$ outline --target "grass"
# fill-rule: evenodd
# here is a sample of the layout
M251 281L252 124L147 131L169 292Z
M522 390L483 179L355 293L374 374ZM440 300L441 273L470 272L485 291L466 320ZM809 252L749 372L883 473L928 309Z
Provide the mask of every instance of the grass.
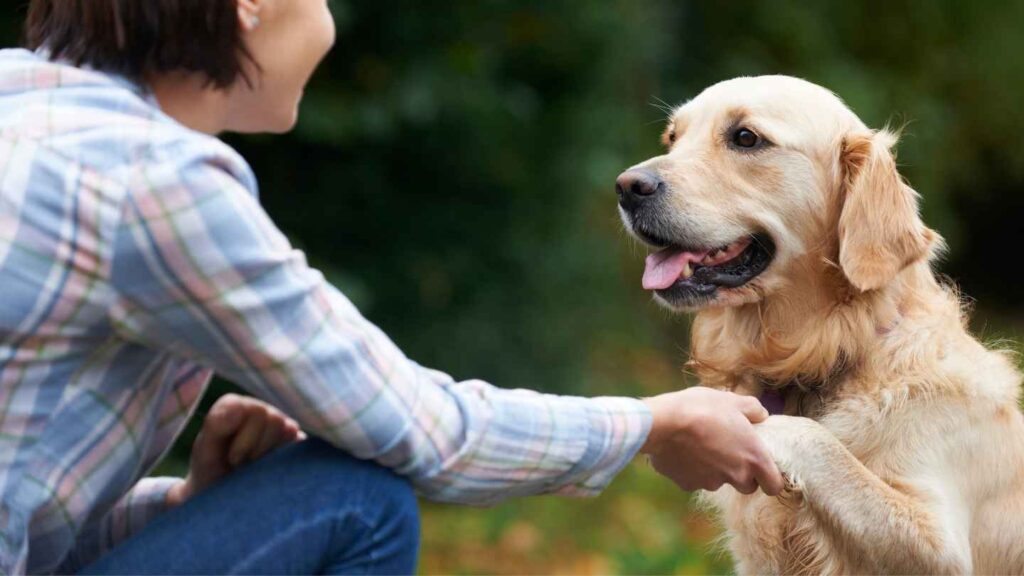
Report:
M718 530L709 518L698 510L690 496L656 474L640 459L628 467L605 493L596 499L578 500L547 496L511 501L490 509L468 509L464 507L426 504L423 509L423 541L420 569L423 574L597 574L618 573L641 574L717 574L731 572L731 564L725 555L714 551Z

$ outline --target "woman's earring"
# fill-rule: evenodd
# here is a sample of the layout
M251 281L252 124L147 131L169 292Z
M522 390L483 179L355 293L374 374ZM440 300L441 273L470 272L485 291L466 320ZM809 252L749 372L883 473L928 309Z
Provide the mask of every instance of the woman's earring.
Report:
M259 16L254 14L250 16L250 25L252 29L256 28L261 24L261 20Z

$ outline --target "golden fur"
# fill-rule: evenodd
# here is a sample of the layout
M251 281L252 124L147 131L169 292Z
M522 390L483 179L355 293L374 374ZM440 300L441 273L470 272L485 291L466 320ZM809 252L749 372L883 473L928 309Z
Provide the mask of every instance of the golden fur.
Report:
M720 290L714 300L701 306L693 325L691 365L705 385L756 395L771 386L786 393L786 416L774 416L756 429L794 486L784 497L745 496L728 487L708 496L723 518L732 552L740 573L1024 573L1024 421L1018 407L1021 378L1008 353L986 349L966 330L966 316L955 289L937 281L930 267L942 240L920 221L915 192L900 178L892 152L897 136L887 130L871 131L830 92L801 80L778 76L736 79L715 85L676 111L664 136L670 151L639 166L659 173L671 190L666 219L717 246L753 232L768 232L778 247L770 268L744 287ZM735 125L747 126L773 143L754 153L739 153L723 144L724 134Z

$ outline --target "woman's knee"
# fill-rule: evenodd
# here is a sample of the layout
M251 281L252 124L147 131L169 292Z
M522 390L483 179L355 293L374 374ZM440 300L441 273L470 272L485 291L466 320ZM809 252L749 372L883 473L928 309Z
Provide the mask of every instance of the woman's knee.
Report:
M318 500L329 498L331 502L319 502L324 505L347 509L364 509L364 514L378 517L380 522L387 524L388 531L405 540L419 542L419 515L418 502L409 480L376 463L358 459L318 439L310 439L292 447L293 453L286 464L288 481L302 485L290 487Z
M380 491L381 513L377 516L378 522L377 528L380 532L381 544L378 551L382 559L387 558L388 563L400 572L409 573L415 570L420 542L420 520L418 502L411 485L407 479L399 477L388 471L387 476L381 478Z
M347 568L345 572L359 572L354 563L369 562L390 573L410 573L415 570L420 540L420 522L418 502L410 481L375 463L357 459L320 440L309 440L297 449L300 462L291 465L306 469L302 483L312 488L303 490L319 501L313 504L319 511L334 510L338 512L337 518L345 525L351 526L353 520L365 528L366 534L356 539L360 542L339 541L337 553L341 554L340 565Z

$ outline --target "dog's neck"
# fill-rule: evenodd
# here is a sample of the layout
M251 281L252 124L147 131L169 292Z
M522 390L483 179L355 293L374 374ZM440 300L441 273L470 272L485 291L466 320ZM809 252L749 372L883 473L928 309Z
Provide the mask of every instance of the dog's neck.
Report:
M797 280L780 296L768 298L759 303L733 308L707 310L698 314L693 330L691 365L705 384L725 388L741 388L750 393L773 389L798 389L802 392L825 393L853 371L874 351L905 315L920 305L914 294L940 290L926 261L907 267L889 286L868 292L855 291L838 270L823 276L809 277L803 282Z

